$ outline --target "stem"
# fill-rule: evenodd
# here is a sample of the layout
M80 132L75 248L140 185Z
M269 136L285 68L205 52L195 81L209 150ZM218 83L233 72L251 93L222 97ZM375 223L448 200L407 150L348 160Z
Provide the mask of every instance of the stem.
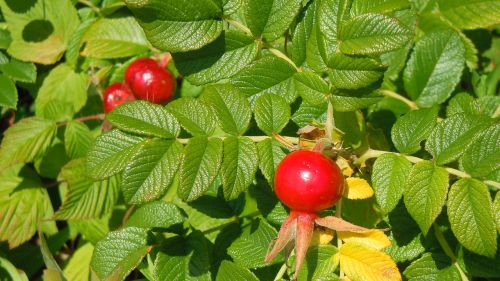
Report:
M496 118L500 116L500 104L496 109L492 116L492 118Z
M251 218L257 216L261 214L260 211L256 211L242 217L234 216L231 220L227 222L212 228L207 229L201 232L205 235L219 230L220 230L231 224L240 222L241 220L242 219L247 218Z
M336 207L336 209L335 216L340 219L341 219L342 202L342 198L337 202ZM342 241L337 232L337 247L340 252L340 250L342 245ZM343 280L344 278L344 273L342 269L343 268L339 266L339 276L340 280Z
M293 66L298 72L301 72L301 69L297 67L297 65L287 56L283 53L277 49L273 48L269 46L268 47L267 49L273 54L278 57L283 59Z
M409 106L411 110L417 110L418 108L417 104L401 95L392 91L383 89L384 90L379 90L380 93L385 96L388 97L402 101L404 103Z
M124 215L122 221L122 226L124 226L128 220L128 219L132 213L133 209L134 211L135 205L131 205L127 210Z
M254 142L260 142L269 139L273 138L272 137L266 136L244 136L250 139ZM291 137L281 136L284 140L293 144L298 144L299 142L299 138L295 137ZM176 140L182 144L186 144L189 142L190 138L186 138L188 139L178 139ZM223 140L227 137L216 137Z
M284 262L277 274L275 278L274 277L274 281L277 281L281 279L285 273L287 268L288 268L286 262Z
M232 19L226 18L224 18L225 21L238 29L251 36L252 36L252 33L249 28L244 25L238 21Z
M87 0L78 0L78 3L82 4L90 8L95 12L98 14L100 14L100 9L97 7L91 2Z
M105 118L105 114L94 114L96 115L85 116L74 119L76 121L81 121L81 122L93 120L104 120ZM63 121L58 124L58 127L66 126L69 121Z
M325 132L328 139L329 140L333 139L332 138L333 130L335 126L333 112L333 106L330 100L328 100L327 115L327 117L325 127Z
M433 226L434 232L437 239L441 247L447 256L451 259L452 263L458 270L460 274L462 281L469 281L468 277L465 274L457 262L457 258L455 256L453 251L446 240L443 234L439 229L437 225L434 222Z

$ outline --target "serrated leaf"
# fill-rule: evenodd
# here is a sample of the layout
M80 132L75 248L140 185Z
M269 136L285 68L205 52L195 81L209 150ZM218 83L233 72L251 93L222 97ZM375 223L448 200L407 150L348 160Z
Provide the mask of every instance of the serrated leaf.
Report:
M336 87L342 89L357 89L368 86L378 80L383 76L384 66L376 60L370 58L352 57L340 54L335 54L329 59L328 65L330 69L328 73L332 84Z
M500 23L500 2L493 0L438 0L439 9L446 18L448 20L455 26L460 29L470 29L485 28Z
M364 199L372 197L374 193L373 189L365 179L354 177L350 177L345 180L345 182L347 189L347 193L344 193L344 196L349 199Z
M141 145L141 143L144 139L140 137L124 133L118 130L114 130L98 137L87 156L87 168L89 176L95 179L104 179L123 170L133 155Z
M432 107L434 108L415 110L411 111L398 119L391 130L391 136L394 144L398 151L408 154L413 154L421 149L420 143L429 136L437 123L438 107Z
M388 153L378 157L374 164L371 178L377 202L384 213L390 213L395 208L403 194L405 184L408 178L409 171L412 167L411 162L402 156Z
M121 187L125 201L129 204L141 204L155 200L162 196L170 185L178 169L178 165L182 158L182 145L176 141L169 141L161 139L151 139L144 142L138 149L127 164L124 171L122 179Z
M226 260L223 260L220 266L217 274L216 281L229 281L238 280L257 281L259 280L251 271L245 268L241 267L234 263Z
M274 179L275 171L277 166L286 155L283 151L280 145L276 140L272 139L267 139L257 143L258 152L259 156L259 167L261 171L267 180L272 187L274 184Z
M382 230L372 229L372 230L361 232L338 231L337 234L345 243L354 243L370 248L377 250L381 250L391 245L391 241L389 239Z
M80 57L80 54L82 39L86 32L98 18L89 18L79 24L78 28L74 32L70 38L68 42L67 50L65 53L65 63L74 68L78 62L78 58ZM110 82L110 84L114 82Z
M179 171L179 180L180 184L177 191L178 196L185 201L192 201L203 195L210 187L214 181L219 171L221 165L223 152L223 143L221 139L217 138L208 139L208 138L201 136L191 138L185 148L185 155Z
M473 177L483 177L500 168L500 124L493 124L492 126L485 130L481 137L469 146L460 160L463 169Z
M383 281L398 280L402 280L402 278L395 263L387 254L353 243L345 243L340 249L340 263L341 269L345 272L346 276L352 280L368 281L369 280Z
M300 10L301 4L301 0L255 0L253 1L245 1L242 7L244 17L246 22L254 37L262 37L270 42L280 37L288 28Z
M444 120L436 126L428 138L425 147L433 156L439 166L453 161L460 157L473 142L478 138L479 138L490 123L489 118L485 118L478 116L463 114L457 114Z
M271 55L256 61L243 69L230 79L230 83L240 90L245 95L253 100L262 95L268 93L280 95L290 102L294 101L297 95L293 81L293 77L296 72L294 67L284 60Z
M36 80L36 76L37 72L36 67L33 63L29 62L24 62L13 58L8 63L4 64L0 64L0 70L7 76L16 81L24 82L29 83L34 83Z
M242 94L234 87L229 84L217 84L215 85L206 87L202 98L208 103L212 105L216 112L219 125L224 132L235 135L241 135L246 131L249 125L251 117L251 111L250 104L243 94Z
M229 15L234 13L240 8L242 0L222 0L223 4L223 8L224 12L225 15Z
M338 249L331 245L321 245L323 246L313 247L309 249L303 264L297 276L297 281L316 280L338 280L333 277L335 277L334 272L338 265Z
M127 275L137 266L148 251L148 242L147 240L148 230L134 227L129 227L108 233L105 238L97 243L91 261L91 269L100 279L111 280L124 280Z
M14 83L11 79L6 76L2 74L0 74L0 106L5 106L3 107L15 109L17 108L18 98L18 94L17 89Z
M258 154L257 149L252 140L246 137L228 137L224 139L223 146L224 157L221 166L221 175L224 197L228 200L236 199L242 192L246 191L248 187L254 179L255 173L258 167Z
M210 135L214 132L216 125L216 120L212 108L203 103L197 99L193 98L180 98L170 102L167 106L167 110L175 116L182 126L185 129L194 136Z
M222 17L222 2L214 0L181 0L172 2L159 0L127 0L126 3L129 9L131 9L139 23L142 27L148 39L154 47L165 51L174 52L184 52L198 49L213 41L221 34L223 26Z
M406 278L410 281L448 281L461 280L460 274L456 268L452 264L451 260L446 256L442 254L430 253L426 253L419 259L410 264L403 273Z
M488 188L484 183L474 179L461 179L453 184L450 189L448 201L448 216L452 230L460 243L465 247L471 251L485 256L494 257L497 249L497 235L492 203Z
M404 189L404 202L411 216L417 223L424 234L426 234L434 221L439 214L446 200L448 189L448 173L444 168L436 166L435 162L429 161L421 161L414 165L409 174Z
M243 33L234 31L228 31L223 33L218 39L206 46L198 50L182 53L174 53L173 57L176 66L180 73L182 73L189 82L195 85L201 85L218 81L222 79L231 77L251 62L256 56L258 52L258 48L257 44L254 40Z
M373 0L369 1L365 0L354 0L351 7L350 13L354 16L367 13L388 13L406 8L410 6L409 0Z
M476 100L472 96L465 92L463 92L455 95L450 99L446 108L446 117L450 117L455 114L463 113L467 113L469 115L475 115L479 114L480 110L479 106Z
M154 104L144 101L133 101L135 102L125 103L119 106L107 115L107 118L113 125L121 130L132 133L149 136L154 136L164 138L173 138L177 137L180 131L180 126L176 118L160 105Z
M91 132L87 126L83 123L76 120L72 120L67 123L64 135L64 142L66 154L73 159L84 157L87 153L92 145L93 139Z
M320 104L325 103L327 98L326 96L330 91L328 84L318 75L313 72L307 71L303 71L295 74L294 78L296 89L299 94L304 100L310 104Z
M159 252L154 265L154 281L160 281L165 280L180 281L184 280L189 281L196 280L203 281L207 281L211 280L210 269L210 249L205 237L198 231L191 233L185 240L179 237L173 238L168 242L167 240L168 250Z
M129 17L109 18L102 18L94 22L86 32L81 41L85 46L80 55L103 59L109 59L127 57L140 54L149 50L149 44L142 29L134 18L130 16Z
M263 260L269 248L269 244L277 235L277 231L264 220L260 219L254 222L252 227L247 227L242 235L234 241L228 249L228 253L236 264L246 268L259 268L269 265Z
M453 90L460 80L465 60L465 49L458 34L452 31L443 31L439 32L434 32L426 35L417 42L405 68L403 77L405 90L413 100L415 100L420 107L430 107L434 105L443 103L450 95Z
M94 248L92 244L87 242L82 246L75 250L64 269L64 274L69 280L74 281L85 281L89 280L90 276L90 264Z
M332 104L335 111L344 112L354 111L365 108L382 100L383 96L374 95L370 95L359 97L348 96L336 95L332 95L330 98Z
M51 121L35 117L28 117L30 118L25 118L16 123L5 131L0 148L0 171L13 164L31 162L37 157L45 152L51 144L57 129L56 123Z
M350 19L343 23L339 35L341 52L353 55L366 55L379 54L395 50L404 46L410 39L413 35L412 31L403 25L399 24L398 20L394 18L380 14L369 13L360 15Z
M162 201L155 201L141 206L134 212L126 222L126 226L140 227L148 229L155 228L161 228L165 229L170 227L174 225L182 223L185 219L179 208L173 204Z
M36 232L39 221L45 219L49 219L53 213L51 201L47 192L37 174L32 170L26 166L20 164L16 165L12 165L0 173L0 210L0 220L3 224L0 224L0 241L7 241L11 249L16 247L29 240Z
M254 106L254 111L255 119L259 128L263 131L268 135L272 135L274 133L280 133L282 129L286 126L290 118L291 114L291 110L289 105L285 99L279 96L271 94L266 94L256 99Z
M318 106L319 105L311 105L304 102L300 106L298 110L294 112L291 119L295 123L300 127L304 127L304 126L308 125L314 121L326 121L326 112L327 108L326 104Z
M111 177L107 179L99 181L93 181L88 178L85 173L86 169L84 158L80 158L71 161L63 167L59 175L58 179L67 183L67 190L62 204L58 211L55 213L54 218L59 220L80 219L90 219L99 218L111 212L119 196L119 180L115 177Z
M48 75L43 81L42 85L38 92L35 102L35 111L37 116L57 121L67 119L71 119L75 113L79 111L85 104L87 100L87 77L85 74L75 72L71 67L66 64L60 64L50 71Z
M495 220L496 220L496 224L498 232L500 233L500 196L497 194L495 197L495 199L493 205L494 209L494 213L496 217Z

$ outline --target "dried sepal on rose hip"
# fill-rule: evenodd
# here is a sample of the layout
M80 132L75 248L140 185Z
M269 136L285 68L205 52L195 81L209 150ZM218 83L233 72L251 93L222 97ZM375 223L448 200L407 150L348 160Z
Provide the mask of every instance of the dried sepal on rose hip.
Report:
M296 259L294 280L298 273L306 255L315 228L315 224L329 229L343 231L368 231L368 229L354 225L336 217L331 216L320 218L317 213L331 207L342 197L344 186L344 178L341 170L332 159L319 152L307 150L297 150L287 155L279 164L276 171L274 184L275 192L280 201L291 209L290 214L281 227L273 247L266 256L266 262L272 261L277 254L283 250L289 250L294 242Z

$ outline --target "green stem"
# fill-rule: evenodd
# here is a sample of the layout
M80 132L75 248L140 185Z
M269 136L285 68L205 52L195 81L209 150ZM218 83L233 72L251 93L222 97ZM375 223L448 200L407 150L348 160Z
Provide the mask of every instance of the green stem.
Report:
M469 281L468 277L466 275L458 264L457 259L453 251L448 243L445 238L443 234L437 225L434 223L433 225L434 233L441 247L447 256L451 259L452 263L458 270L460 274L462 281Z
M254 142L260 142L269 139L273 138L272 137L266 136L244 136L250 139ZM298 144L299 142L299 138L295 137L290 137L282 136L282 138L289 142L293 144ZM183 139L178 139L176 140L182 144L186 144L189 142L190 138L187 138ZM227 137L216 137L223 140Z
M343 217L341 217L342 203L342 198L337 202L336 207L335 216L340 219ZM337 232L337 247L340 252L340 250L342 245L342 241L340 237ZM343 280L344 278L344 273L342 269L343 268L339 266L339 276L340 280Z
M90 8L95 12L98 14L100 14L100 9L91 2L87 0L78 0L78 3L82 4Z
M286 270L288 267L287 268L287 264L288 263L284 262L277 274L275 278L274 277L274 281L278 281L278 280L282 279L283 275L285 274Z
M212 228L207 229L201 232L205 235L219 230L221 230L225 228L225 227L234 223L237 223L241 221L242 219L247 218L251 218L257 216L261 214L260 211L256 211L241 217L235 216L229 221L227 222Z
M335 127L335 125L333 113L333 106L330 100L328 100L327 115L327 117L325 125L325 132L326 136L330 141L332 138L333 130Z
M287 56L283 53L277 49L273 48L269 46L267 46L267 49L273 54L278 57L283 59L293 66L298 72L301 72L301 69Z
M410 107L411 110L417 110L418 108L417 104L414 102L410 100L399 94L389 90L381 89L383 90L379 90L380 93L385 96L388 97L401 101Z
M226 18L224 18L224 22L225 21L236 28L245 33L251 36L252 36L252 33L249 28L244 25L238 21L232 19Z

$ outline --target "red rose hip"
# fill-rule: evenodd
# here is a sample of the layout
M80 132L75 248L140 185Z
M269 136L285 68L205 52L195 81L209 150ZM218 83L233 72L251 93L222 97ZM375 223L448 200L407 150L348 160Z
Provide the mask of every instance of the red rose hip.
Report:
M278 197L282 202L293 210L298 211L316 213L332 206L339 200L342 195L343 190L344 180L340 169L335 162L331 159L318 152L303 150L298 150L287 155L277 167L275 178L275 191Z
M121 83L115 83L106 88L103 94L104 111L107 113L111 112L114 108L126 102L135 100L135 97L125 84Z
M175 88L175 80L172 74L165 69L159 66L157 62L149 58L140 58L130 64L125 73L125 82L127 83L137 99L146 100L151 102L160 104L165 103L171 100L174 94Z

